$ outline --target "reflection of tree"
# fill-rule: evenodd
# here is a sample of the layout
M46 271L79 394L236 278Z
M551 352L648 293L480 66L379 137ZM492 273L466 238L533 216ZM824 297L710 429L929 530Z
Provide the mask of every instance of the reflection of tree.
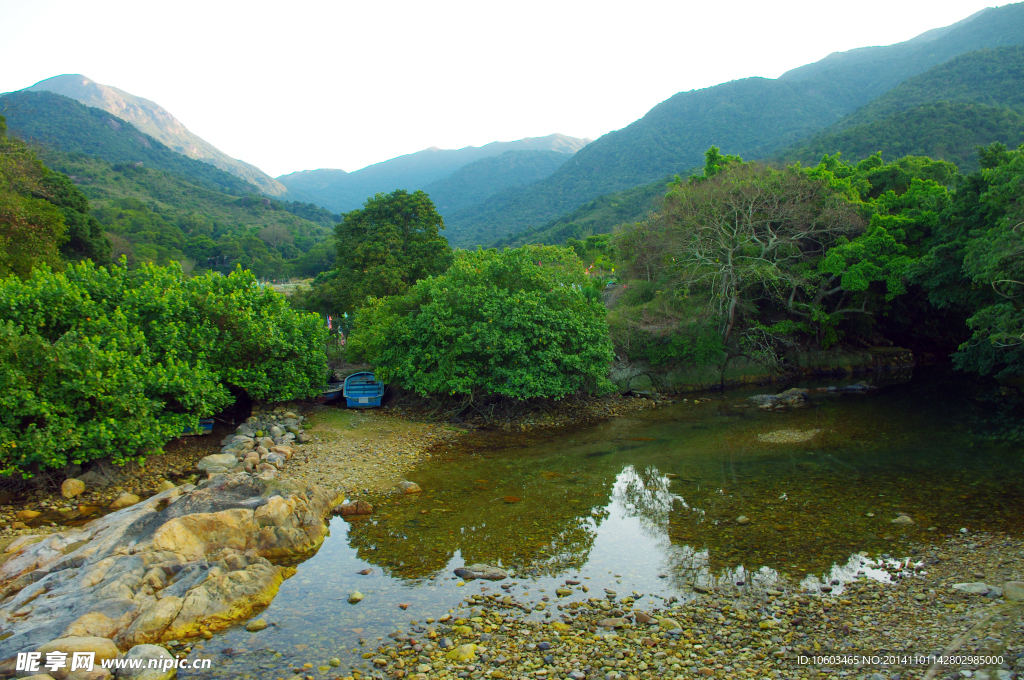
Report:
M489 480L494 471L481 459L453 479L454 465L424 471L416 479L426 491L420 498L404 497L387 501L371 519L353 522L348 538L360 558L384 568L394 576L404 578L425 578L445 569L455 552L460 552L466 563L483 562L512 569L514 573L536 575L558 573L583 566L592 547L602 517L594 515L607 504L614 473L606 463L556 470L539 469L536 463L514 461L502 468L502 480ZM506 497L521 500L506 503Z

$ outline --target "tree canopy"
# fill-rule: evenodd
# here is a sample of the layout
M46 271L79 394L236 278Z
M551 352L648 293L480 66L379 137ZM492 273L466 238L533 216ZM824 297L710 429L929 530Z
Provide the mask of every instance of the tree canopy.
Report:
M600 392L612 387L606 377L612 356L603 304L585 290L588 281L581 261L571 249L551 246L529 246L518 249L458 252L449 271L418 282L403 295L372 299L360 312L358 328L351 334L349 344L352 354L373 364L378 378L424 395L459 396L470 402L496 396L523 400L538 397L560 397L577 392Z

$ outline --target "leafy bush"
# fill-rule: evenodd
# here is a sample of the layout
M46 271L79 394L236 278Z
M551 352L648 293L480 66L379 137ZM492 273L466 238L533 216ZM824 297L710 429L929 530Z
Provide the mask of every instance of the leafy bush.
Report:
M256 400L284 400L314 396L325 381L324 328L319 316L292 311L282 296L258 284L251 272L238 270L226 277L214 274L186 279L179 268L145 265L134 271L120 265L106 269L87 262L69 267L65 273L36 268L26 280L10 277L0 280L0 383L6 387L0 394L0 475L31 475L32 471L107 457L116 463L142 459L189 427L233 402L232 390L242 390Z
M359 325L349 338L350 353L373 364L379 378L426 395L461 395L469 400L498 395L520 400L538 397L560 397L579 391L602 391L613 388L606 377L612 355L603 305L585 294L587 279L580 260L571 249L548 246L529 246L518 249L458 252L454 263L447 273L418 282L405 295L370 300L368 306L359 311Z

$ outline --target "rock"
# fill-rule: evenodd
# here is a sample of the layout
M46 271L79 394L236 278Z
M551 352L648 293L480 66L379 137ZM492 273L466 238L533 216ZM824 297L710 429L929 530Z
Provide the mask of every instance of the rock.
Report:
M29 510L23 510L15 513L15 516L20 520L26 521L39 517L42 513L37 511Z
M202 471L215 471L220 471L215 468L231 469L237 464L237 460L234 454L226 453L209 455L203 458L197 463L196 468Z
M373 508L371 504L364 500L358 500L353 502L347 502L332 509L332 513L344 516L354 516L369 515L373 513Z
M363 594L358 591L353 591L348 597L348 604L356 604L362 601L364 598Z
M138 495L126 492L119 495L108 507L112 510L118 510L140 503L141 499Z
M259 618L249 622L245 627L248 632L257 632L266 629L268 625L264 618Z
M634 613L634 617L637 623L643 624L647 624L654 620L651 615L643 611L636 610Z
M177 486L172 482L166 479L160 481L156 488L158 493L170 490L175 488Z
M84 492L85 488L85 484L81 480L74 478L69 478L64 481L61 486L61 493L63 497L69 499L77 496Z
M469 663L476 660L476 655L477 645L473 644L463 644L453 649L446 654L447 658L457 663L464 664Z
M125 655L125 659L144 659L146 667L137 669L126 668L116 669L116 680L170 680L177 676L177 670L174 666L174 658L165 648L150 644L134 645ZM149 668L150 660L158 660L159 668Z
M421 488L415 483L407 481L400 481L396 487L401 493L405 495L421 493Z
M892 524L903 525L912 525L916 523L907 515L899 515L898 517L892 520Z
M957 583L952 585L952 589L970 594L981 595L985 595L991 591L992 587L982 582L973 582L969 583Z
M750 523L752 521L747 517L743 515L742 515L737 518L736 522L741 525L745 525Z
M280 426L274 425L269 429L269 433L271 437L279 437L283 435L284 431Z
M269 437L262 437L259 442L259 446L267 450L271 449L275 446L273 438Z
M682 628L677 621L671 618L665 617L658 617L657 619L658 625L661 630L672 630Z
M621 628L625 626L629 623L625 618L618 617L614 618L609 618L598 621L597 625L601 627L616 628Z
M0 640L0 660L57 638L85 634L111 639L124 650L135 645L193 637L247 620L271 602L282 581L294 571L269 560L294 562L316 551L329 530L323 519L337 500L336 492L290 480L268 483L244 473L220 475L197 486L185 484L96 519L82 527L50 534L12 554L0 566L0 622L18 621L12 628L1 622L9 636Z
M95 666L99 666L102 660L115 659L120 656L120 652L112 640L102 637L63 637L51 641L38 647L36 651L42 654L44 660L48 652L65 652L70 660L75 652L93 652L95 656ZM64 667L50 673L55 680L65 680L70 673L70 662ZM0 657L5 657L9 655L0 652Z
M809 392L807 389L793 388L775 395L771 395L765 394L748 397L748 400L762 407L769 407L791 405L799 404L807 400Z
M4 550L5 553L12 553L22 549L23 547L39 541L43 539L43 536L37 535L25 535L19 537L10 543Z
M556 596L563 597L572 595L574 591L568 588L556 588Z
M1024 601L1024 581L1009 581L1004 583L1002 588L1004 600L1015 601L1019 602Z
M311 436L307 434L301 434L297 435L297 440L301 443L307 443L311 440Z
M467 580L477 579L492 580L496 581L505 579L508 575L504 570L487 564L475 564L455 569L454 573L461 578Z

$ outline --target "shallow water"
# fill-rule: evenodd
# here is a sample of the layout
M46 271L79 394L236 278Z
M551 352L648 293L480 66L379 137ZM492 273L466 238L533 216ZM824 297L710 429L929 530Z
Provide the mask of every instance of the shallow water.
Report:
M644 594L652 608L660 598L692 596L693 588L713 584L745 589L769 587L778 580L822 582L858 569L855 553L905 555L910 541L938 540L961 529L1020 533L1024 523L1023 458L1020 448L988 442L981 434L988 414L969 399L962 384L944 370L932 370L905 384L883 386L866 394L812 393L808 406L774 413L747 406L746 396L773 390L737 391L630 415L567 433L525 435L512 446L480 446L472 453L439 451L414 477L424 494L393 499L368 520L332 520L331 534L317 555L301 564L262 616L272 627L252 635L240 626L217 636L192 654L215 652L214 677L282 677L309 662L313 677L335 677L350 668L369 669L359 655L397 629L421 639L426 619L458 607L465 596L499 586L478 580L461 586L452 569L479 561L503 566L511 572L519 599L556 598L554 589L568 578L578 579L600 597L604 588ZM353 589L366 596L357 606L346 603ZM914 525L892 524L901 512L912 517ZM802 436L811 438L799 443L770 443ZM332 656L342 660L341 668L325 667Z

